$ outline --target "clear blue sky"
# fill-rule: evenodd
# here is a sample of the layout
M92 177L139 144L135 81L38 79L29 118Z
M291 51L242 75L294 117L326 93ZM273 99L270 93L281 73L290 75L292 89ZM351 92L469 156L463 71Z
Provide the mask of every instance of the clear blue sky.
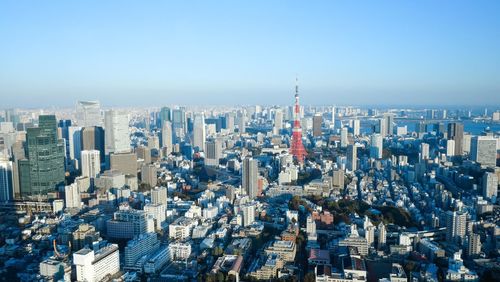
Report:
M79 99L98 99L106 106L181 104L289 104L293 102L293 86L295 75L299 76L303 104L391 104L500 105L500 1L284 1L43 1L2 0L0 4L0 87L1 107L22 107L71 106Z

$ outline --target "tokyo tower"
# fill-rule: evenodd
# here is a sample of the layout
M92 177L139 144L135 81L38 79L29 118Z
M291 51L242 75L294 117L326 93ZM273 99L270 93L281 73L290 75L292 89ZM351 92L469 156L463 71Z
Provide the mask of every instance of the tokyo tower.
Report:
M303 164L306 153L305 149L302 142L302 130L300 122L300 108L299 104L298 83L298 79L296 79L295 96L294 116L294 120L292 132L292 136L291 153L297 161L301 164Z

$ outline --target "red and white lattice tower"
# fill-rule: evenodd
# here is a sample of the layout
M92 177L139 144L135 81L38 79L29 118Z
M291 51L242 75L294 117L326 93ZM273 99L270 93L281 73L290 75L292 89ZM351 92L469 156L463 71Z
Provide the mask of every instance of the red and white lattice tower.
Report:
M294 120L292 132L292 136L291 153L297 161L301 164L303 164L306 153L305 149L302 142L302 130L300 122L300 109L299 102L298 85L298 81L296 78L295 97L294 116Z

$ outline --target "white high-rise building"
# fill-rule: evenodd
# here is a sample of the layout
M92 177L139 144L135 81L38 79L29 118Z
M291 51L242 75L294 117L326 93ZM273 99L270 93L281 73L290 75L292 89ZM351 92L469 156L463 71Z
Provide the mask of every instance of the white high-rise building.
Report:
M241 210L243 214L243 226L248 226L252 224L255 220L255 204L253 203L247 203L241 207Z
M76 267L76 279L80 282L97 282L103 280L108 275L113 275L120 271L119 249L117 244L113 244L102 248L95 252L93 250L86 248L81 249L73 254L73 263Z
M80 208L81 204L81 200L78 186L76 182L72 184L65 186L65 202L66 208Z
M279 133L283 128L283 113L281 109L276 109L274 117L274 124L273 133L275 134L279 134Z
M316 223L311 214L309 214L307 218L306 225L306 230L308 237L313 236L311 237L316 237Z
M162 230L162 226L165 221L166 217L166 205L164 204L155 204L149 203L144 206L144 210L147 214L152 216L154 220L155 224L155 229L159 231L160 230Z
M349 143L348 138L348 129L347 127L343 127L341 130L340 139L340 144L342 148L346 148L347 147Z
M166 155L170 155L172 153L173 149L173 140L172 123L169 121L164 121L162 127L162 147L167 149L166 150Z
M76 105L76 115L78 126L83 127L102 126L102 121L101 110L99 101L78 101Z
M129 120L128 113L124 111L113 110L109 110L105 112L105 144L106 154L113 153L117 153L130 152L131 150L130 146L129 127Z
M466 231L466 225L467 217L466 213L459 212L453 211L448 211L446 214L446 226L447 230L446 239L448 242L453 243L461 244L464 242Z
M230 133L234 132L235 122L235 118L234 113L226 113L225 115L225 119L226 123L225 127Z
M498 177L495 173L489 172L487 172L483 175L482 180L482 193L484 197L496 201L497 196L498 192Z
M96 150L85 150L81 151L81 160L82 166L81 168L82 172L82 176L92 178L96 178L100 172L100 151Z
M447 140L446 153L447 151L446 155L449 157L451 157L455 156L455 141L450 139L451 140Z
M331 126L333 130L335 127L335 123L336 109L335 107L332 107L331 118L331 123L332 121Z
M133 269L136 265L138 260L142 257L150 254L158 249L160 245L160 242L157 237L157 234L153 232L149 233L142 234L132 240L128 241L126 246L124 249L124 263L125 269Z
M372 136L371 134L370 151L370 157L373 158L378 159L382 158L383 152L383 137L379 134L373 134Z
M257 160L251 158L247 158L243 160L242 177L242 188L250 198L250 199L254 199L257 195L258 191L258 165Z
M200 151L205 149L205 141L206 137L205 126L205 122L204 115L202 114L198 114L194 116L193 129L193 147L195 148L197 147Z
M429 145L430 144L425 143L421 143L420 146L420 161L427 160L430 158Z
M494 137L488 136L475 136L471 138L471 143L470 156L473 161L479 163L483 166L496 167L497 145L497 141Z
M378 248L385 246L386 242L386 238L387 234L385 226L382 221L378 226Z
M216 138L216 139L206 142L205 147L206 145L205 152L205 165L210 166L218 166L220 158L222 158L222 153L223 149L222 146L222 142L220 139Z
M166 205L167 203L167 188L165 187L157 187L151 190L151 200L153 204L162 204Z
M360 120L358 119L354 119L353 122L353 135L355 136L359 136L360 134Z

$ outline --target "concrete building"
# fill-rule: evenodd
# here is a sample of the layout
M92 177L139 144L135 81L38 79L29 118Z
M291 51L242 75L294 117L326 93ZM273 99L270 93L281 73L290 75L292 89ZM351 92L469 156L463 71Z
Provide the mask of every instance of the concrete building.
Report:
M96 178L100 172L100 152L97 150L84 150L82 151L81 152L81 161L82 167L81 165L82 176L92 178Z
M117 244L113 244L103 247L95 252L91 249L85 248L78 251L73 254L73 263L76 267L76 277L77 281L88 282L98 282L108 275L113 275L120 271L119 250Z

